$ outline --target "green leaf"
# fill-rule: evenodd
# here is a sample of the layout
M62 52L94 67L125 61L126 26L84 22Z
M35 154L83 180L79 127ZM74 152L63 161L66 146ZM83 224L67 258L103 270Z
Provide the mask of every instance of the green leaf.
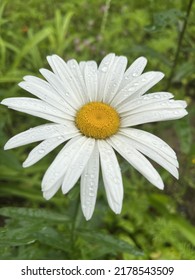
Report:
M181 218L177 217L172 217L171 220L174 225L175 229L189 241L194 247L195 245L195 227L191 225L185 220Z
M0 150L0 165L5 166L11 169L16 170L20 170L22 169L21 165L15 156L15 154L9 151Z
M33 48L46 38L48 37L51 31L51 29L49 28L45 28L37 33L28 40L19 53L16 57L12 66L13 69L17 68L20 63L20 62L23 58L25 56L29 53L30 53Z
M43 209L24 208L12 207L2 207L4 208L0 208L0 215L6 216L9 217L16 218L20 217L20 219L27 219L29 218L39 220L43 220L59 222L65 222L69 221L69 217L65 216L67 215L57 213Z
M178 21L179 20L184 18L185 14L185 13L177 9L169 9L171 10L166 10L162 12L160 12L154 13L153 18L153 24L149 26L146 26L145 29L150 32L160 31L161 30L169 26L175 25Z
M35 238L42 244L44 244L56 249L61 250L67 252L70 250L70 236L66 236L64 233L60 233L55 230L54 228L48 227L44 227L38 232L34 234Z
M131 254L135 256L141 256L143 255L142 251L126 242L122 240L107 234L95 232L93 231L79 231L82 236L88 240L88 242L92 242L94 244L96 243L102 247L105 246L108 252L116 253L117 252L125 252Z
M173 82L181 82L181 80L195 73L195 66L193 62L188 62L190 61L182 63L178 66L178 67L173 79Z
M180 142L180 146L181 150L184 154L188 154L190 151L192 144L192 130L190 124L189 119L190 118L186 117L178 121L174 124L175 126L176 132L178 136L178 138Z

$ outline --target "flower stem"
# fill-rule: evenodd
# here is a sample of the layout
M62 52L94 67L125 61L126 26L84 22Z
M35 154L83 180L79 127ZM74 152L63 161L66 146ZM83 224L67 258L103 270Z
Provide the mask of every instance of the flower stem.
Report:
M110 10L111 0L107 0L106 3L105 7L105 11L103 17L100 30L100 31L101 36L104 32L108 16L109 8Z
M183 40L187 25L187 24L189 17L193 2L193 0L189 0L188 7L187 6L186 16L183 23L182 29L179 36L177 48L175 56L173 63L173 64L170 75L168 79L167 86L167 91L170 86L175 73L176 68L178 61L179 55L180 53Z
M72 224L71 229L71 247L72 253L70 254L74 255L75 249L76 245L75 247L76 237L76 232L75 232L77 221L77 217L79 212L80 204L80 198L78 194L78 198L77 196L75 203L75 207L74 211Z

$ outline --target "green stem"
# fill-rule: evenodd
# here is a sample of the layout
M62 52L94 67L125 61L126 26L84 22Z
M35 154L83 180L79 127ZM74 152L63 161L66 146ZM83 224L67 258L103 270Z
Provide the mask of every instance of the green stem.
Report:
M170 87L172 80L174 76L175 71L178 61L179 55L180 53L183 40L187 25L187 24L189 17L193 2L193 0L189 0L189 4L188 4L186 16L184 22L183 21L183 26L181 31L179 37L177 48L171 71L167 84L167 90Z
M105 13L104 13L102 21L100 30L100 34L103 35L105 28L108 16L109 8L110 10L111 0L107 0L106 2L106 6Z
M72 225L71 230L71 248L72 250L71 255L74 255L75 245L76 237L75 228L76 230L77 217L79 212L80 202L80 196L78 195L77 199L75 201L76 205L75 206L74 212Z

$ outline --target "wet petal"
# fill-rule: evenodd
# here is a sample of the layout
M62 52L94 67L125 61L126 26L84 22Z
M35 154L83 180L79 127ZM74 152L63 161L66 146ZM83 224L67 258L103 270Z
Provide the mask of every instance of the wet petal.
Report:
M105 188L108 201L110 207L116 214L120 213L122 208L123 194L123 186L121 173L117 158L116 157L115 153L112 148L106 141L102 140L98 140L98 144L100 155L102 174Z
M62 190L63 194L66 194L75 184L81 175L92 153L95 143L95 139L84 137L82 138L85 138L85 142L80 146L78 151L72 157L66 172L65 175L62 186Z
M80 192L81 200L81 205L83 213L87 221L88 220L92 217L94 211L96 200L98 187L99 171L99 152L97 146L95 145L94 149L88 162L82 174L81 179L81 188Z
M72 132L76 132L78 130L72 126L68 127L60 124L45 124L32 128L20 133L9 139L4 148L5 149L9 149L14 148L39 141L45 140L45 139L53 137L60 136L67 132L67 130Z
M127 141L131 147L133 147L148 157L155 161L164 168L171 173L174 177L178 179L178 173L177 166L178 168L178 163L176 159L167 155L168 154L164 152L163 149L159 149L155 146L154 145L150 145L146 140L145 142L143 137L140 142L140 137L136 137L135 134L133 137L129 136L133 133L124 133L126 132L121 130L121 134L122 134L129 138L128 139Z
M138 98L141 96L157 83L164 77L164 74L160 72L156 72L152 71L151 72L147 72L136 78L129 83L122 89L117 93L111 103L112 106L116 108L123 102L127 102L136 98Z
M42 183L42 190L44 191L48 190L53 187L52 186L56 184L56 182L62 178L65 174L67 170L68 169L73 157L77 154L80 149L80 146L86 141L85 137L78 136L70 140L58 154L52 163L47 170L43 178Z
M128 162L144 176L147 180L160 189L163 189L164 187L163 181L158 173L147 159L138 151L134 148L130 146L129 147L128 139L125 137L121 135L114 135L114 136L107 140L113 147L113 148L121 154Z
M58 121L57 122L63 123L63 119L64 120L66 124L66 120L74 120L74 118L64 112L63 112L49 104L41 100L30 98L21 97L21 98L16 97L14 98L9 98L5 99L0 103L4 105L5 105L14 110L18 111L23 112L55 122L56 118Z
M67 132L67 133L60 136L50 138L45 140L35 147L29 154L26 160L24 161L23 166L24 167L28 167L36 163L37 162L58 146L71 138L73 138L79 134L78 132L70 133L72 132Z
M97 101L97 91L98 87L97 72L97 65L95 61L89 61L88 63L87 61L84 70L84 74L87 91L88 97L90 101Z
M133 80L137 77L140 76L144 69L147 63L147 59L144 57L139 57L134 61L126 71L124 74L123 79L120 85L119 90L120 90L126 86L129 82Z

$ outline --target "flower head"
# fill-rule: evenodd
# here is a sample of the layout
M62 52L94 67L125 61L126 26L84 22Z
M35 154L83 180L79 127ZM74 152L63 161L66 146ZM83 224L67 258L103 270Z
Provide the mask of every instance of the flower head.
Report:
M123 197L123 188L121 172L115 152L116 151L124 158L148 180L159 189L163 189L164 185L159 174L145 156L149 157L170 172L174 177L178 178L178 163L175 152L162 140L152 134L139 129L133 128L133 126L151 122L179 119L187 114L185 101L175 101L172 94L168 92L145 93L165 76L160 72L153 71L142 74L147 62L144 57L138 58L126 71L127 57L117 55L110 53L103 59L98 67L95 61L83 61L78 64L76 60L70 60L66 63L57 54L47 57L53 72L45 69L39 69L46 80L31 76L26 76L19 86L39 98L5 98L1 103L12 109L30 114L52 122L32 128L13 137L6 143L5 149L13 148L34 142L41 141L30 153L24 163L23 167L31 166L37 162L60 144L66 143L47 170L42 181L43 196L49 200L61 186L63 194L67 193L81 177L80 185L81 205L85 217L88 221L93 213L96 201L100 164L108 202L112 210L116 213L121 213Z

